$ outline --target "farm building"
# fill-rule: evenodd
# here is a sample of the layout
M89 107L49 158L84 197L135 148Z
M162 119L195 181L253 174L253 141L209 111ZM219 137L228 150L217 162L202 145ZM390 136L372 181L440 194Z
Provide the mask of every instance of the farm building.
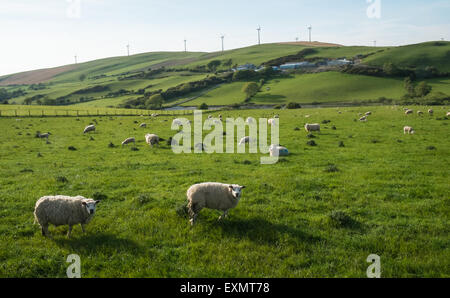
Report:
M345 65L352 64L352 61L345 59L338 59L336 60L332 60L327 62L327 65L330 66L341 66Z
M246 64L244 65L238 66L236 69L236 71L245 70L255 70L256 68L257 67L253 64Z
M280 69L283 70L294 69L310 67L314 67L317 66L313 63L307 62L296 62L294 63L287 63L280 66Z

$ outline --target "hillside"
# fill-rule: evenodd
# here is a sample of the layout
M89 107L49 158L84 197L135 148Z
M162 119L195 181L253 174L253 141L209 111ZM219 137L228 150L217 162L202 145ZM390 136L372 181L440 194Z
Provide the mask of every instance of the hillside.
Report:
M450 42L433 42L397 47L377 47L345 46L323 43L287 43L266 44L219 52L210 53L196 52L155 52L123 57L108 58L50 69L39 70L0 77L0 87L14 95L8 102L18 104L25 103L59 105L75 105L99 107L110 107L122 105L126 102L143 98L166 90L186 87L188 91L181 94L176 93L163 105L173 105L181 102L184 106L198 105L204 102L210 105L226 105L242 103L245 97L241 90L245 81L229 83L214 87L204 85L202 81L213 75L214 71L208 67L208 63L216 60L219 64L215 70L227 73L231 67L248 63L258 66L269 61L283 57L300 57L291 62L306 60L315 61L345 58L351 60L357 58L360 64L381 69L387 63L393 63L397 68L421 71L430 66L440 73L450 72ZM262 90L252 99L251 104L280 104L288 102L310 103L351 102L374 100L383 97L398 99L404 94L403 82L404 76L390 77L380 77L333 72L310 74L297 74L269 79ZM433 92L441 92L450 95L448 75L438 79L424 78L433 88ZM191 89L196 83L197 89Z

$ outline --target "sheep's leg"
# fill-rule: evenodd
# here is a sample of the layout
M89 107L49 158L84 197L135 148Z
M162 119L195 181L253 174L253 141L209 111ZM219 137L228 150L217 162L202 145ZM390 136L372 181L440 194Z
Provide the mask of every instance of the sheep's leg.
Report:
M67 235L68 238L70 238L72 229L72 225L69 225L69 229Z
M42 235L46 237L47 237L49 236L48 225L42 225L41 227Z
M82 232L85 233L86 232L85 227L85 225L83 224L81 224Z
M223 220L224 219L228 216L228 210L226 211L224 211L222 215L219 217L219 221Z

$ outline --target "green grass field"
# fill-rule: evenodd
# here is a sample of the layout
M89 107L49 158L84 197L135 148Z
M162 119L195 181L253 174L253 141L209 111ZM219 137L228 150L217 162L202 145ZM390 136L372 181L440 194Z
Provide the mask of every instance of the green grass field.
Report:
M0 277L66 277L67 255L78 254L81 258L82 277L366 277L367 258L371 253L381 256L382 277L450 277L450 255L449 222L450 206L449 171L450 159L449 122L444 116L450 107L435 107L435 116L405 116L402 107L375 107L286 110L220 111L224 117L271 117L276 113L280 115L280 141L292 154L274 165L260 165L261 154L189 154L175 155L165 143L153 149L144 143L144 133L152 132L166 139L176 133L169 128L173 117L86 117L9 118L0 117L0 127L3 133L0 149ZM50 228L53 239L42 238L38 225L33 225L33 209L38 198L45 195L65 194L92 197L96 192L107 196L99 205L96 215L83 235L79 226L75 227L70 240L66 238L67 227ZM246 185L241 202L225 222L217 222L218 212L203 209L195 227L191 228L186 217L176 211L186 203L186 191L191 184L207 181L216 181ZM309 146L303 124L319 122L330 120L330 124L322 124L322 133L315 133L316 148ZM132 136L137 138L137 152L129 147L108 148L110 141L119 146L122 140ZM90 136L82 134L83 128L96 119L98 131ZM51 132L50 144L34 137L36 131ZM374 113L366 123L353 121L369 109ZM403 135L404 125L414 126L416 135ZM335 211L342 211L346 216L329 216ZM148 123L148 129L137 128L142 121ZM65 177L68 182L58 182L58 177ZM72 145L77 151L67 150Z

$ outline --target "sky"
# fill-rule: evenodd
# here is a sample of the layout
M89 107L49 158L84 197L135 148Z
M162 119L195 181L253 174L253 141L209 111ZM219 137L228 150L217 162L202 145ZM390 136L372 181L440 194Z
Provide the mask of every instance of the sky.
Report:
M308 40L308 25L312 25L312 40L342 44L372 46L375 39L377 46L396 46L434 40L450 40L450 1L445 0L264 0L114 0L0 0L0 76L23 71L73 64L76 54L79 63L102 58L127 55L126 45L130 44L131 54L158 51L184 51L184 39L187 40L188 51L212 52L221 50L221 35L225 36L225 50L257 44L258 37L256 29L261 26L261 39L263 43Z

